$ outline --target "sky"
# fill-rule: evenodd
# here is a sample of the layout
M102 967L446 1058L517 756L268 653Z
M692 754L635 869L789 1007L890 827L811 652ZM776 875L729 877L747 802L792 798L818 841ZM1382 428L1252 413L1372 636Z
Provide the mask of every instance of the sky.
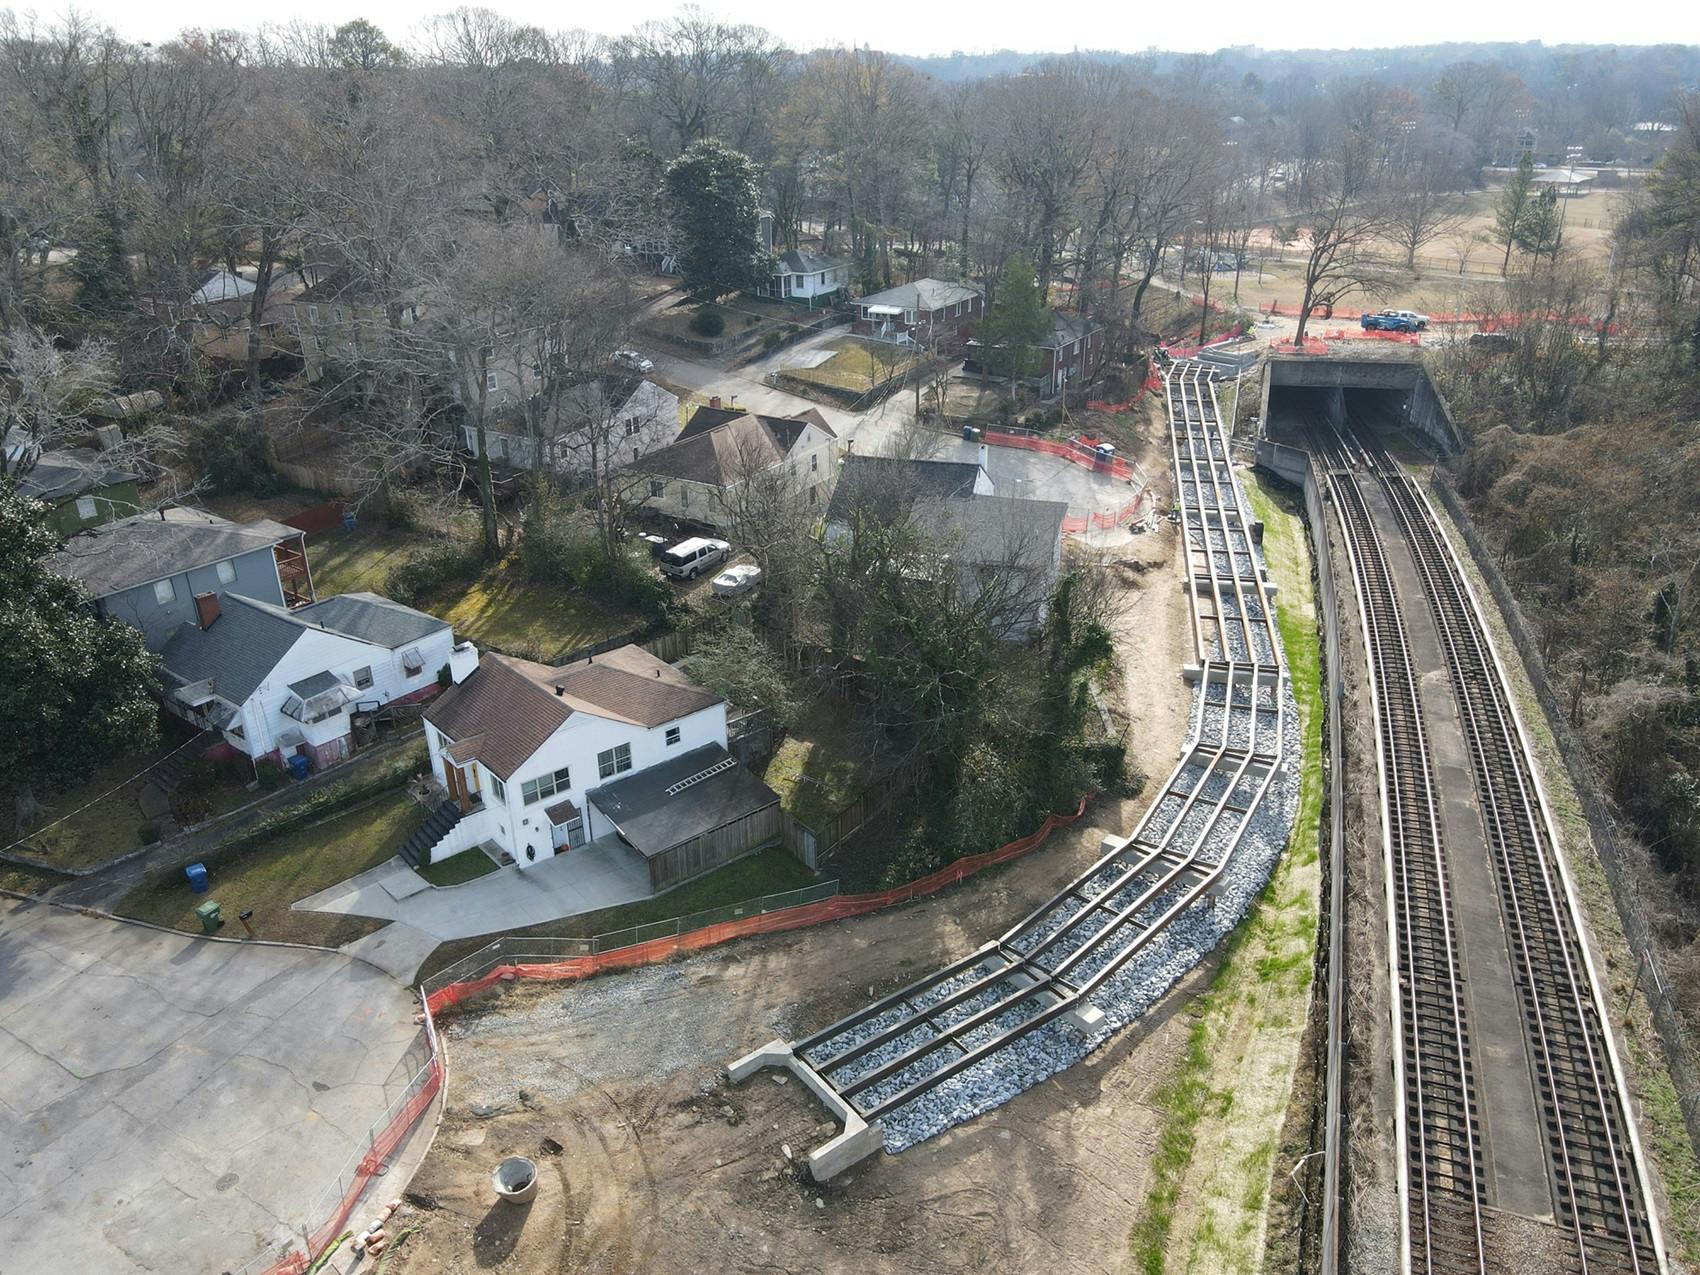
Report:
M794 48L853 44L912 54L995 51L1064 52L1075 49L1211 51L1226 45L1254 44L1267 49L1376 47L1454 41L1542 41L1546 43L1700 43L1700 4L1692 0L1645 0L1618 11L1589 0L1418 0L1309 0L1223 0L1210 6L1133 4L1125 0L1077 0L1060 11L1026 0L934 0L931 4L902 0L711 0L701 6L720 19L763 25ZM456 0L281 0L240 8L222 0L80 0L76 8L137 40L164 40L186 26L247 26L296 19L335 25L356 16L368 17L395 38L408 32L422 15L455 7ZM566 0L487 0L486 8L550 29L579 28L616 35L643 21L670 16L680 7L676 0L626 0L618 4ZM36 0L0 0L0 6L51 14L63 6ZM1634 15L1615 27L1602 17L1612 11Z

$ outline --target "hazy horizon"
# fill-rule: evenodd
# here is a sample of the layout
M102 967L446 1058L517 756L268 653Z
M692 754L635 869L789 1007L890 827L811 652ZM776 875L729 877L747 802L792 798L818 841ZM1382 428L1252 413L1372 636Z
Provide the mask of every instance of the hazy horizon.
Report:
M1037 56L1078 51L1206 53L1247 45L1272 53L1358 51L1451 44L1625 45L1700 44L1700 5L1655 5L1639 14L1630 31L1607 32L1597 8L1568 0L1549 5L1520 0L1489 11L1463 0L1438 0L1419 9L1391 6L1356 8L1328 26L1292 24L1282 7L1231 0L1192 28L1171 21L1157 25L1123 7L1094 0L1080 7L1066 29L1015 7L976 11L973 30L965 29L955 4L927 10L901 0L866 0L848 23L839 13L804 10L772 0L729 0L698 6L719 19L763 26L795 49L866 44L890 53L914 57L980 56L1003 53ZM354 6L328 0L285 0L244 22L232 22L230 6L209 0L184 0L170 5L94 0L76 6L78 12L107 24L133 40L161 42L190 27L237 27L299 21L337 25L360 16L375 22L394 39L404 39L424 17L457 7L378 0ZM577 29L618 36L645 21L668 18L683 7L674 0L641 0L614 8L547 4L540 0L509 0L484 6L513 19L552 30ZM61 7L15 5L48 20L64 12Z

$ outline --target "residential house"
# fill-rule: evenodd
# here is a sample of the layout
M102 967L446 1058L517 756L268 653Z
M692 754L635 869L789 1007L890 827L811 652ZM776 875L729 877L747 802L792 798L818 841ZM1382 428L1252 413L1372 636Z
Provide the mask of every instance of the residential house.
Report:
M710 406L699 408L673 444L642 456L628 468L648 484L640 493L648 508L667 516L730 531L738 486L759 473L776 471L785 476L808 506L825 509L837 479L838 436L817 410L810 409L795 417L775 417Z
M628 463L673 441L679 435L679 397L655 382L633 375L611 373L571 379L561 390L547 429L552 437L545 440L545 465L559 473L589 474L593 458L604 469ZM532 441L524 423L524 403L503 400L484 430L493 462L528 470L532 463ZM466 422L461 427L466 450L478 455L477 426Z
M956 587L978 593L995 588L998 616L1010 638L1024 637L1042 626L1060 574L1066 503L997 495L987 473L983 444L980 462L921 460L855 454L847 459L825 519L825 534L829 544L854 537L858 528L874 525L885 527L908 523L928 546L917 568L929 571L947 563Z
M197 509L165 508L153 513L135 515L81 530L46 561L50 571L79 580L88 588L95 612L130 623L143 632L149 649L160 650L178 626L197 622L196 599L199 595L235 594L292 609L313 602L314 596L302 530L268 520L238 524Z
M342 594L293 610L229 593L197 596L195 623L179 625L161 651L166 710L196 726L221 732L220 751L285 765L290 757L303 755L314 769L344 760L355 751L354 718L393 704L416 702L437 694L444 684L467 677L478 664L478 653L470 643L456 644L451 627L444 621L371 593Z
M184 303L175 298L153 297L142 300L155 316L166 320L207 358L228 363L244 363L248 357L249 324L252 318L252 297L257 285L251 278L221 268L212 272ZM298 270L277 270L271 278L259 322L261 360L284 358L292 360L302 353L292 317L292 303L309 285L308 273Z
M449 795L432 831L404 848L404 856L432 863L475 846L490 845L524 870L599 839L612 839L640 860L654 890L664 888L737 857L780 835L778 798L727 753L726 702L638 646L627 646L558 668L499 655L485 655L475 672L436 700L424 714L433 773Z
M1104 334L1101 325L1072 313L1051 311L1051 331L1034 346L1039 356L1033 373L1021 379L1042 397L1049 398L1059 394L1071 384L1088 382L1100 359ZM983 358L986 351L979 341L969 339L963 369L968 375L984 375Z
M818 302L826 305L833 296L849 285L851 264L839 258L799 250L775 251L775 220L771 211L759 210L758 235L762 250L769 262L769 273L748 290L757 296L805 301L812 310Z
M391 342L390 317L378 293L349 271L324 267L310 267L304 272L310 283L288 300L289 321L296 334L308 382L317 383L331 366L357 366L362 359L384 349ZM406 332L421 321L425 309L416 298L400 306L396 316L397 326Z
M965 340L970 328L984 316L985 301L983 291L970 285L925 278L857 299L858 316L854 330L878 339L950 346Z
M137 486L138 476L113 462L104 452L83 448L67 448L38 453L31 469L18 484L19 493L52 505L51 523L61 537L68 537L85 528L95 526L137 513L141 509ZM8 469L16 462L9 459Z

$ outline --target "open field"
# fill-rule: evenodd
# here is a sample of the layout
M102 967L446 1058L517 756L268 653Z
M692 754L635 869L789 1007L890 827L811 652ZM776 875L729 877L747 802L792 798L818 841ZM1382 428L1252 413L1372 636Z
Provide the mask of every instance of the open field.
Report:
M205 895L192 894L180 873L136 887L117 905L118 914L193 933L201 932L193 908L212 899L221 903L227 934L242 934L236 914L252 908L255 937L286 942L336 946L380 929L382 922L364 918L291 910L292 903L387 860L428 814L400 788L361 806L227 854L208 858L210 889Z

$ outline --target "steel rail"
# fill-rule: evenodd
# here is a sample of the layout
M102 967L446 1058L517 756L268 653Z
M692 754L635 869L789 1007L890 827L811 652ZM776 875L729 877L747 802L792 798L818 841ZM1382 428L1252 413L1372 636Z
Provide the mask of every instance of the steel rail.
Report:
M1402 612L1380 539L1358 489L1350 448L1325 425L1312 428L1353 571L1365 647L1377 750L1393 999L1395 1082L1401 1096L1395 1115L1401 1197L1401 1266L1408 1271L1457 1271L1459 1258L1478 1271L1486 1272L1481 1186L1473 1112L1474 1085L1449 906L1449 883L1419 694ZM1467 1206L1468 1246L1463 1254L1435 1251L1442 1211L1450 1223L1459 1204ZM1417 922L1439 920L1439 952L1417 932ZM1421 999L1438 985L1441 1015L1429 1022ZM1465 1190L1456 1190L1459 1145L1449 1124L1460 1120ZM1412 878L1425 864L1431 865L1420 887ZM1400 734L1409 734L1413 748L1404 749Z

